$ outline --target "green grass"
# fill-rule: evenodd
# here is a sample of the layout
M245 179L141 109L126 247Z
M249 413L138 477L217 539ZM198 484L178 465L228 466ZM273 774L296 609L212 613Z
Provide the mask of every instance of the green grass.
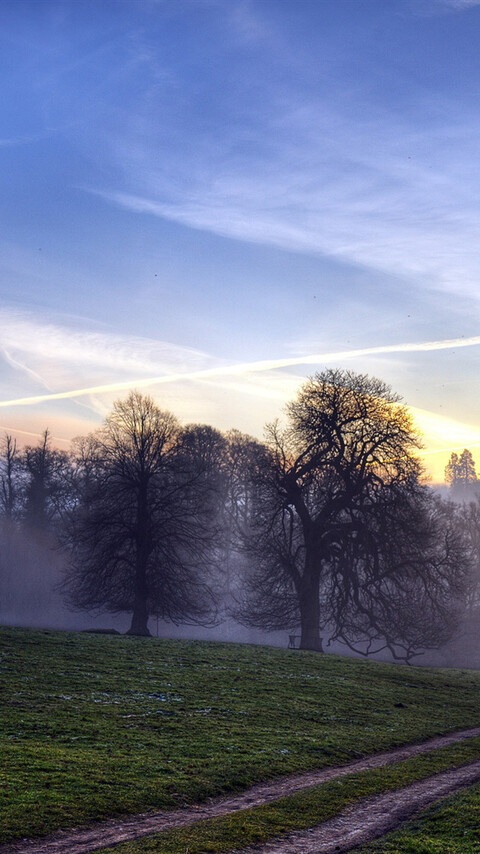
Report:
M55 829L126 813L174 806L245 788L256 781L337 763L451 730L480 724L480 674L473 671L431 670L379 664L319 654L231 644L168 641L11 629L0 630L0 724L2 759L0 774L0 841L49 833Z
M101 850L98 854L206 854L224 854L238 848L262 843L288 832L306 830L335 816L341 810L364 798L399 788L452 767L464 764L480 757L480 738L469 742L442 749L389 766L349 776L261 807L248 809L227 817L202 821L193 826L160 834ZM382 848L377 851L394 852L395 848ZM443 848L433 849L436 854L441 854ZM403 852L418 849L399 849ZM368 853L378 850L367 848Z
M480 786L476 785L462 793L441 802L425 811L418 817L404 826L401 830L384 837L376 842L358 849L358 854L480 854Z

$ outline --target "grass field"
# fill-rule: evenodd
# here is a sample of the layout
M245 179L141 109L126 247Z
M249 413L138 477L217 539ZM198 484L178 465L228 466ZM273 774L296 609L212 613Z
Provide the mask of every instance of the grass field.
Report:
M420 817L404 826L400 831L390 834L374 843L359 848L357 854L480 854L480 786L475 786L465 792L447 799L424 812Z
M331 656L261 647L5 629L0 631L1 738L2 742L0 841L45 834L59 828L130 812L169 807L240 789L256 781L308 769L344 763L353 758L456 729L480 724L480 674L473 671L430 670L372 663Z
M258 844L293 830L306 830L335 816L340 811L364 798L394 790L452 767L468 763L480 757L480 738L469 742L442 749L389 766L356 774L312 788L308 791L226 817L202 821L192 826L103 849L97 854L181 854L225 854L239 848L239 840L243 846ZM396 852L396 848L360 849L370 854L381 851ZM403 853L418 850L414 848L398 849ZM434 854L440 854L446 849L436 848ZM412 833L408 833L407 838L411 845ZM445 833L449 833L449 828L445 827Z

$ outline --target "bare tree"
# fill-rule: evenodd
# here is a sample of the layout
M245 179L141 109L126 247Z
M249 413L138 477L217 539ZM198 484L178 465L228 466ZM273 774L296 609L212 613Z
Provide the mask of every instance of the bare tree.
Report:
M470 569L470 557L466 540L450 505L437 498L427 487L417 484L388 496L372 510L368 523L369 538L364 543L346 538L342 549L332 561L322 596L324 613L328 614L331 636L342 641L355 651L373 653L388 649L393 657L408 661L426 649L436 649L444 645L455 633L464 604Z
M10 434L5 434L0 451L0 497L1 517L11 523L16 515L19 498L19 485L18 481L19 469L19 455L16 441Z
M212 619L213 599L205 579L214 532L211 522L212 508L211 463L199 454L201 428L190 428L183 432L174 416L157 408L152 399L135 392L125 400L116 403L103 428L83 441L77 441L77 504L71 514L66 537L71 555L71 568L65 583L72 606L89 610L132 613L130 634L149 635L148 620L151 614L176 622L208 623Z
M227 614L231 615L239 592L242 586L248 555L244 545L245 533L249 526L252 508L255 497L254 479L268 452L265 446L252 437L232 429L226 434L224 453L222 461L222 492L220 504L220 517L221 534L219 545L219 573L222 596Z
M442 642L448 603L460 582L466 559L461 540L449 528L444 537L427 489L419 484L420 466L415 452L420 443L407 410L383 382L350 372L327 371L308 381L288 410L289 424L283 431L275 424L269 428L270 454L257 481L257 498L247 543L253 564L248 581L250 600L243 609L244 618L255 625L270 628L301 626L301 648L321 650L320 629L328 627L332 635L365 652L385 644L396 657L410 658L415 647ZM414 605L422 608L423 621L408 620Z
M70 482L70 476L69 472L70 460L68 454L51 447L49 430L45 430L38 445L25 447L19 457L19 462L22 474L21 495L23 521L29 527L43 534L48 534L60 520L69 502Z
M480 620L480 496L477 495L475 499L469 502L463 502L459 504L452 504L452 512L456 515L458 523L462 528L467 541L471 560L471 571L466 594L466 616Z

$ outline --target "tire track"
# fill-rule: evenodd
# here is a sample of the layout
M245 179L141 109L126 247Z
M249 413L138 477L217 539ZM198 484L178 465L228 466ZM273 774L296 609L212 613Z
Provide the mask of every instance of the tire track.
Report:
M358 846L383 836L422 810L455 792L480 780L480 759L466 766L447 771L397 790L369 798L347 809L334 818L305 832L295 832L281 838L259 845L235 851L235 854L345 854Z
M76 828L58 832L48 837L30 840L26 839L0 845L0 854L87 854L96 850L152 834L193 824L201 820L223 816L277 800L332 780L399 762L418 755L480 736L480 727L470 729L433 738L419 744L409 745L363 758L342 766L332 767L256 784L239 795L213 799L204 803L180 809L133 815L97 823L86 828ZM480 759L477 770L480 778ZM255 852L264 849L247 849ZM459 769L453 769L449 774ZM299 849L303 853L306 849Z

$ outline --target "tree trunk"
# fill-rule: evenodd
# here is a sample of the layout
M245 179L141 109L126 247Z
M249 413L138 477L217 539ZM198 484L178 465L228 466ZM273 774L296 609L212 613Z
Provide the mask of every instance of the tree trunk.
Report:
M135 597L134 608L130 627L126 634L140 636L150 636L151 634L148 628L148 620L149 616L147 607L146 596L138 592Z
M311 566L311 562L307 555L301 589L299 593L299 603L301 622L301 630L300 649L311 650L322 652L322 640L319 634L320 608L319 599L319 572Z
M148 597L147 569L149 552L148 519L148 505L147 488L144 483L139 491L137 510L136 541L135 580L135 592L133 614L130 628L126 633L130 635L151 636L148 627L148 620L149 616L147 603Z

